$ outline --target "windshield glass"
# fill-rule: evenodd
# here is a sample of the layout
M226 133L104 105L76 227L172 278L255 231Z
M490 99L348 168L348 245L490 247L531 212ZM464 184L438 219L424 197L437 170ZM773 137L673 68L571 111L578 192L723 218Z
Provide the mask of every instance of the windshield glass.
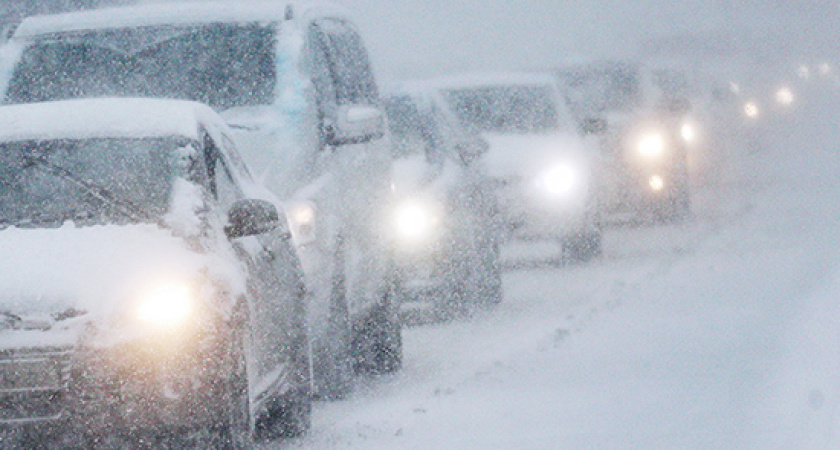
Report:
M67 219L82 223L122 223L161 216L167 209L174 178L177 172L177 158L173 157L174 141L165 139L88 139L9 142L0 144L0 223L23 225L58 225Z
M559 127L559 115L550 88L541 86L495 86L470 89L456 89L443 92L457 118L465 128L479 132L525 133L549 131Z
M416 107L410 100L403 98L393 98L385 101L384 105L392 138L392 153L395 158L401 158L424 153L435 144L434 124L429 116L421 114Z
M576 104L580 107L587 109L586 113L621 112L628 112L641 105L643 91L638 69L630 65L620 64L608 67L589 68L566 74L567 82L570 88L575 92Z
M137 28L99 31L50 37L35 42L26 50L17 66L6 96L7 103L23 103L72 98L114 96L133 96L184 99L199 101L221 110L239 106L248 106L271 103L275 85L274 29L270 26L214 24L200 27Z

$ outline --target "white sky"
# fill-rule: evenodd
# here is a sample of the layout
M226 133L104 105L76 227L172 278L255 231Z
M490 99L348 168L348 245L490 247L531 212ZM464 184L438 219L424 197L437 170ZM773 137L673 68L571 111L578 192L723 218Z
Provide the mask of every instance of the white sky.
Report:
M686 0L678 2L659 0L641 0L630 2L622 0L486 0L482 1L414 0L387 1L377 0L336 0L354 11L368 43L379 77L384 80L430 76L473 69L522 69L543 67L593 58L635 55L640 49L639 43L650 39L678 35L688 35L705 40L736 42L751 47L771 46L761 52L821 53L826 42L833 42L838 6L833 2L767 0Z

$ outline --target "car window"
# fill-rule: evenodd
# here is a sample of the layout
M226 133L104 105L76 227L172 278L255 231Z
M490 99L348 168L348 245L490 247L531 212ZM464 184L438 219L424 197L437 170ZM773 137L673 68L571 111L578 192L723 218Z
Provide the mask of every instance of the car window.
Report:
M6 103L22 103L75 98L111 96L135 96L186 99L203 102L221 110L239 106L272 104L276 85L275 52L276 33L273 26L254 24L237 25L213 24L199 27L151 27L108 30L45 37L34 42L25 50L11 80L6 96Z
M521 133L546 131L559 128L559 112L550 87L546 86L516 85L498 85L444 90L444 95L464 128L484 132Z
M173 181L177 173L177 162L174 156L177 144L171 139L148 139L104 138L100 139L74 139L7 142L0 144L0 221L15 222L25 218L51 217L63 219L88 215L88 219L99 223L128 219L115 210L110 210L114 202L130 204L131 208L141 210L147 215L161 216L168 207Z
M235 202L243 197L241 190L235 181L232 172L218 146L213 139L206 135L204 142L204 148L205 160L207 164L211 193L222 209L223 211L227 211Z
M378 93L366 51L359 34L345 21L332 19L319 20L315 25L320 35L320 41L324 46L336 89L337 99L340 104L375 104L378 100Z
M392 97L385 101L384 105L392 138L392 153L395 158L403 158L420 154L425 154L436 145L436 134L434 129L435 125L431 117L426 114L421 114L414 103L408 97Z

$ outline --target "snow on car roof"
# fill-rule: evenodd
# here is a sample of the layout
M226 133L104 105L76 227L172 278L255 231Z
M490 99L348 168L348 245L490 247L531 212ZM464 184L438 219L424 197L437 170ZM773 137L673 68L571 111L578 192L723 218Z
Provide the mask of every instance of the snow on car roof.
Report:
M198 123L213 123L217 127L225 124L209 107L200 103L187 101L133 98L102 98L58 101L16 105L0 106L0 141L11 141L41 139L71 139L76 138L180 136L193 139L198 139Z
M477 72L457 75L447 76L426 80L421 83L439 89L453 89L486 86L509 85L546 85L557 86L557 81L552 74L536 72Z
M294 17L320 12L329 14L333 16L342 15L344 11L327 3L293 3L279 1L225 2L195 2L159 4L106 8L82 12L75 12L31 17L24 20L14 33L14 37L29 37L46 34L80 31L161 25L184 25L226 22L271 22L285 19L287 8L292 8Z

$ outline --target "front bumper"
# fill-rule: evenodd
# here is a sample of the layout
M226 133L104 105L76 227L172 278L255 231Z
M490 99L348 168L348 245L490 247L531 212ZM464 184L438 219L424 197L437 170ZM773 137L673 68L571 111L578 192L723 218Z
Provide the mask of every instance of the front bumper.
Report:
M226 398L223 394L231 370L223 342L213 338L192 351L158 353L159 349L147 343L136 343L104 349L70 347L56 348L51 347L7 350L0 353L0 427L4 429L24 427L53 432L57 430L82 434L154 432L172 428L187 429L210 426L218 421L218 414L226 407L219 402Z
M551 196L520 179L502 181L497 189L499 201L500 220L509 237L520 239L560 239L587 232L592 225L592 210L588 192L574 192L567 196Z

